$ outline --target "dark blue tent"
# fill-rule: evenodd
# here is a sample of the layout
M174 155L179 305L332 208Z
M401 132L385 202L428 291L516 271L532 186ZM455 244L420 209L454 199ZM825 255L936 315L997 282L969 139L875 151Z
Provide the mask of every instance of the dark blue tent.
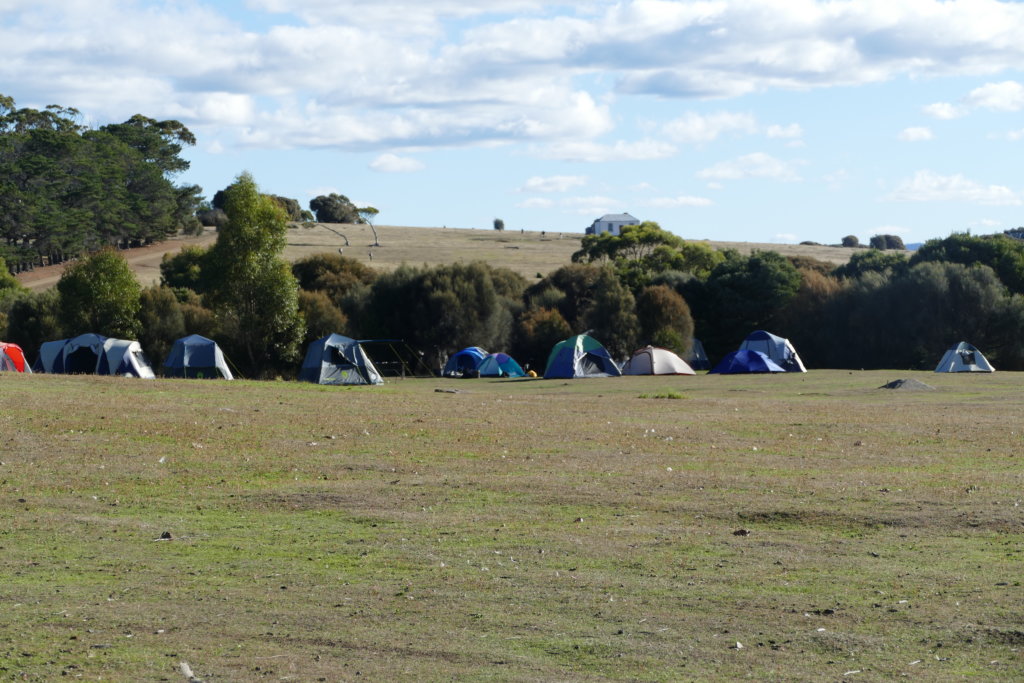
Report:
M785 370L769 358L765 354L758 351L742 350L728 353L708 374L732 374L785 372Z
M193 334L176 340L164 363L165 375L169 377L190 378L221 378L232 380L233 376L218 345L212 340L202 336Z
M448 377L461 377L475 373L480 363L488 354L483 348L473 346L465 348L451 355L446 363L441 375Z

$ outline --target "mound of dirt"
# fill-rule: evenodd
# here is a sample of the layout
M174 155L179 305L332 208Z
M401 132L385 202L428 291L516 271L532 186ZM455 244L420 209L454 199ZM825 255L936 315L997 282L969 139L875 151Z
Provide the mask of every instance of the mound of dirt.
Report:
M888 389L906 391L933 391L935 388L918 380L912 379L897 379L878 388L883 389Z

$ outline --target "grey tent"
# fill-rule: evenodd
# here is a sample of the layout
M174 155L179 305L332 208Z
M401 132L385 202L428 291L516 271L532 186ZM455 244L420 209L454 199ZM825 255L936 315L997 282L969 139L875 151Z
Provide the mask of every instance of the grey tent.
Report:
M757 330L749 335L740 345L739 350L759 351L788 372L806 372L805 366L791 343L788 339L782 338L763 330Z
M155 375L138 342L131 340L119 340L92 333L87 333L73 338L46 342L41 345L33 370L37 372L61 374L84 374L115 375L153 379Z
M335 385L360 385L383 384L383 380L375 367L360 345L359 341L337 334L332 334L312 342L309 346L299 374L299 380L322 384Z
M176 340L164 363L164 372L166 376L182 378L221 378L229 380L235 379L219 346L212 340L202 336L193 334Z
M994 368L977 348L966 342L959 342L946 351L934 372L995 372Z

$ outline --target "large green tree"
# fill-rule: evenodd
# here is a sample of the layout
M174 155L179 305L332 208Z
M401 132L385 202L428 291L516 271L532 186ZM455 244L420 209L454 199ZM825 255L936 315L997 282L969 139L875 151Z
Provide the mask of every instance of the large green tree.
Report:
M135 339L140 329L139 317L141 288L123 256L112 248L105 248L76 262L66 269L57 285L59 293L64 333L68 336L91 332L122 339Z
M613 265L621 280L636 293L649 284L661 273L669 271L688 272L700 279L706 279L716 265L725 258L722 254L706 245L696 242L689 242L676 235L661 228L656 222L646 221L638 225L624 226L617 236L609 232L584 236L581 249L573 254L572 261L578 263L609 263Z
M188 162L180 156L183 147L196 141L187 128L177 121L158 121L137 115L125 122L91 129L81 124L81 114L75 109L51 105L42 110L16 107L12 98L0 95L0 251L14 270L42 263L56 263L106 245L130 245L161 239L179 230L196 228L195 212L202 191L196 186L174 186L173 177L188 167Z
M251 174L243 173L226 191L224 209L229 219L209 253L206 263L209 286L208 301L220 319L222 333L234 359L251 376L266 376L282 371L298 357L304 326L298 307L298 286L289 266L280 256L286 241L286 216L280 205L271 198L261 194Z

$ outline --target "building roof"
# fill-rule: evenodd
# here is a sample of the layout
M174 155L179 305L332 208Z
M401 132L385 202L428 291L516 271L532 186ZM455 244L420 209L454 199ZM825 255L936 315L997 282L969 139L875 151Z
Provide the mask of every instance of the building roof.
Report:
M613 222L637 222L638 219L627 213L623 213L619 214L607 214L596 220L598 221Z

